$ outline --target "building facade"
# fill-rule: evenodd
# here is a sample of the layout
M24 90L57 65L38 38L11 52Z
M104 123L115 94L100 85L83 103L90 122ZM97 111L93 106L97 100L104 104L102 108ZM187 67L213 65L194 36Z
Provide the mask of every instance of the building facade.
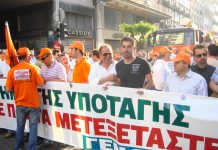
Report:
M159 5L155 5L155 8L150 2L143 0L133 1L135 0L111 0L106 2L100 1L96 6L97 23L96 26L96 44L98 48L102 43L106 43L111 44L113 49L115 53L119 53L120 41L124 35L119 30L119 25L123 23L126 23L131 24L136 23L140 21L143 21L151 23L158 23L161 21L159 20L170 18L170 17L163 8Z

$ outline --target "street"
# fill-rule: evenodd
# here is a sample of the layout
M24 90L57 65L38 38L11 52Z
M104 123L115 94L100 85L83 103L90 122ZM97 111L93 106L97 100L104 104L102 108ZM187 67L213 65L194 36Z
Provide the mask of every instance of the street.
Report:
M15 136L11 138L5 138L1 133L0 138L0 150L14 150L16 142L16 140ZM62 148L58 147L60 146L60 144L56 142L50 146L45 148L46 147L42 147L43 145L41 144L37 146L37 150L80 150L78 149L73 148L70 146L65 146ZM27 150L27 148L28 142L25 142L25 150Z

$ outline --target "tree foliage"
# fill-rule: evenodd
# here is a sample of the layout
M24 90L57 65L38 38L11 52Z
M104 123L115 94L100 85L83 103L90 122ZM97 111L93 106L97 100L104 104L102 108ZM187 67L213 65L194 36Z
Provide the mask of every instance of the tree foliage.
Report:
M136 40L137 45L137 49L142 49L144 45L147 41L147 39L148 35L158 29L158 27L154 25L147 22L144 22L143 21L133 24L129 24L123 23L125 24L120 24L119 28L120 30L121 31L122 31L125 36L130 36Z

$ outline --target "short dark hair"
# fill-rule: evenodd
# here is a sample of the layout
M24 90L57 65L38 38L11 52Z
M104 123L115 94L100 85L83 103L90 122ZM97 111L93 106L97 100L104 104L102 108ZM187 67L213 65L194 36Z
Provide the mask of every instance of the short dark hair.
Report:
M209 55L214 56L218 56L218 46L214 44L210 44L208 47L208 49Z
M135 46L135 42L133 38L131 37L125 37L121 40L120 45L121 43L121 46L124 41L129 42L133 45L131 46Z
M61 52L60 50L53 50L53 55L57 55L55 54Z
M22 56L18 56L19 61L22 60L26 59L27 55L20 55Z
M199 44L197 46L196 44L194 48L193 49L193 54L195 57L195 50L198 49L205 49L207 48L203 45Z
M95 57L100 58L99 55L99 51L97 50L92 50L91 52L93 56L97 56Z
M0 54L6 54L6 51L4 50L0 50Z

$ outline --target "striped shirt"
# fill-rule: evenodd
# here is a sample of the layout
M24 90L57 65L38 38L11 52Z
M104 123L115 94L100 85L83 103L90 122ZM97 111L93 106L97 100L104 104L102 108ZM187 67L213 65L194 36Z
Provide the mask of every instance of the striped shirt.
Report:
M44 80L58 79L63 80L67 80L66 70L65 69L63 65L58 62L55 61L48 67L44 65L42 67L41 74Z

